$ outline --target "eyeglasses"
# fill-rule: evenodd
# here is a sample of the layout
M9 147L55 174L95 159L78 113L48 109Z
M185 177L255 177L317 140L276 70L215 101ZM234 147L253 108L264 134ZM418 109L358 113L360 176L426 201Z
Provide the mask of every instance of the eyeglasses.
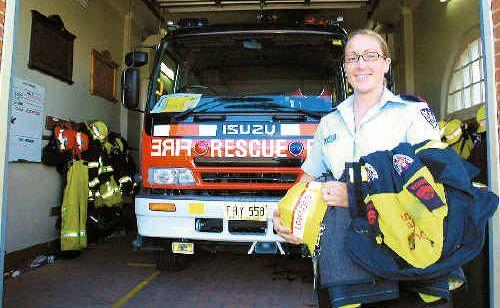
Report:
M366 52L362 54L356 55L351 55L347 57L344 59L344 63L350 64L359 62L360 57L361 58L365 61L370 62L377 61L380 57L385 58L385 56L377 52L372 51L374 52Z

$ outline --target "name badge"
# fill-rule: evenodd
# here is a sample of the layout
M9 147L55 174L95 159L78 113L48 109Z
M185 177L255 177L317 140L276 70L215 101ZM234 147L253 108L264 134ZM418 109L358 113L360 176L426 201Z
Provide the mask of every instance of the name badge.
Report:
M330 143L334 142L336 139L337 138L336 134L332 134L325 138L324 139L323 141L324 145L328 145Z

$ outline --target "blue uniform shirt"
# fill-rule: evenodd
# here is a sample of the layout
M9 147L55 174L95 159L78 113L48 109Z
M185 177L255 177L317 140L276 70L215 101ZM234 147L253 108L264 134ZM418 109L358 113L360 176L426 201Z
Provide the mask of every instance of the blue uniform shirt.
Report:
M439 132L435 118L431 110L425 102L406 101L385 88L381 100L367 112L361 121L358 129L355 129L353 108L354 94L341 102L335 110L322 118L316 130L312 151L309 152L306 160L301 167L304 172L313 177L319 177L330 170L337 180L341 177L346 162L358 161L360 157L379 150L389 150L396 147L400 142L407 142L411 144L416 144L429 139L439 140Z

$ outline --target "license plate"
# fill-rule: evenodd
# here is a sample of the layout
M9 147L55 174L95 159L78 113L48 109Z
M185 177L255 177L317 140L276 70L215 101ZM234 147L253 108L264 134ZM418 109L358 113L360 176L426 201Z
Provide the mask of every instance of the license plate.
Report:
M173 253L182 254L194 254L194 243L176 242L172 242L172 251Z
M267 221L267 205L225 205L225 218L228 220L240 220L261 221Z

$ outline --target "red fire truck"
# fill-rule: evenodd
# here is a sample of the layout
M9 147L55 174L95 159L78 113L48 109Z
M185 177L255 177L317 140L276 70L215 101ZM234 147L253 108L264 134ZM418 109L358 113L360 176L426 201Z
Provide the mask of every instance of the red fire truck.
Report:
M254 25L209 26L191 21L187 26L170 31L157 47L145 109L142 139L142 169L143 191L136 196L135 203L139 240L156 239L156 262L160 269L177 269L185 266L185 257L199 249L217 250L222 247L239 247L250 253L284 253L281 238L273 232L272 215L278 201L301 176L301 165L311 147L315 129L321 117L330 112L336 103L346 98L347 86L341 63L343 47L346 41L346 33L338 22L300 23L281 25L267 23ZM139 101L139 67L147 63L147 54L143 52L132 52L127 55L122 84L123 103L128 108L137 108Z

